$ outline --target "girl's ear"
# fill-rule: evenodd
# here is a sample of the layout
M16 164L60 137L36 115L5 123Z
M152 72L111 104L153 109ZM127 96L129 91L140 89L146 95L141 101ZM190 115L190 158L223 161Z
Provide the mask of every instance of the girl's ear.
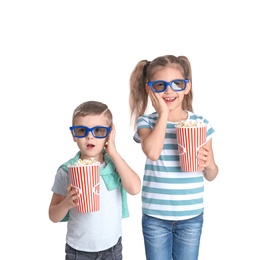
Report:
M186 95L190 92L191 88L191 82L190 82L188 83L187 84L185 91L184 89L184 94Z
M149 87L147 83L146 82L145 89L147 94L149 94Z

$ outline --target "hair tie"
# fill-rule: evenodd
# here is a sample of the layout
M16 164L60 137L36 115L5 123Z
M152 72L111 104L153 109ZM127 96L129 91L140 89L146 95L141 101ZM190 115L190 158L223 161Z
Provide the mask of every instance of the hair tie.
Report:
M146 63L143 68L143 76L146 77L147 73L147 68L150 64L151 62L146 60Z

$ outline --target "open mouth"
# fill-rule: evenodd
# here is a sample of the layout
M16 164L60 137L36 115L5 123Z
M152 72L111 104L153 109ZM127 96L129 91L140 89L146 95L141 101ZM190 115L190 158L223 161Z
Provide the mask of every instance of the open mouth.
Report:
M177 98L175 97L173 98L164 98L165 102L172 102Z

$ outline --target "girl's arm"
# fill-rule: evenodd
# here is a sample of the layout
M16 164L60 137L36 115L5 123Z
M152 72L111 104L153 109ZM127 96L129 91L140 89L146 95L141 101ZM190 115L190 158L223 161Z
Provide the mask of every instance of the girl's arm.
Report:
M166 129L167 124L168 114L162 114L158 119L153 130L145 128L139 129L138 133L140 136L141 142L141 146L144 153L150 160L158 160L159 157L162 151L164 144Z
M168 117L169 113L169 110L164 100L156 93L154 93L149 89L148 91L152 104L159 116L157 121L153 130L147 129L141 129L137 132L140 136L142 149L145 155L151 160L158 160L159 157L162 151L164 144L166 130Z

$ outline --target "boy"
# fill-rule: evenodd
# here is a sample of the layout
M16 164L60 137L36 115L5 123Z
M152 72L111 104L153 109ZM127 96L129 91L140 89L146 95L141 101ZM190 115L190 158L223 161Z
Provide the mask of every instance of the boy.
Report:
M49 217L52 222L58 222L64 220L68 216L68 220L66 242L66 260L76 259L82 260L85 259L122 259L122 247L121 238L122 234L121 217L129 217L126 197L127 193L134 195L140 193L141 182L139 177L127 164L116 150L115 141L115 128L113 124L112 113L105 104L95 101L89 101L81 104L74 110L71 131L73 139L77 144L79 151L76 156L65 163L58 169L52 189L53 193L49 209ZM78 213L75 208L77 205L77 198L80 196L77 188L71 186L68 173L67 166L77 162L78 159L89 159L92 158L100 162L100 210L96 212L84 213Z

